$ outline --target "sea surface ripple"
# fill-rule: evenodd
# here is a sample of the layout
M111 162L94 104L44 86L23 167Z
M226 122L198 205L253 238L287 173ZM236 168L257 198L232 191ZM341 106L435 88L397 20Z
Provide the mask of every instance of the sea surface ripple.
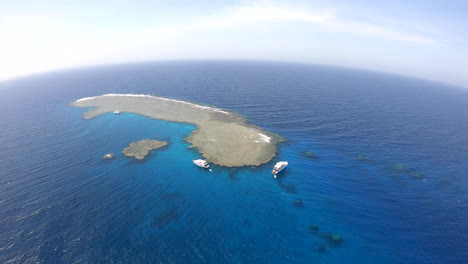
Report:
M79 69L32 76L0 83L0 263L468 263L468 107L468 92L458 88L431 82L364 71L300 64L229 61L194 61L119 65ZM193 166L191 160L201 156L183 140L195 127L189 124L173 123L125 113L120 115L106 114L90 120L80 118L85 110L67 106L77 99L111 93L147 94L209 105L238 112L254 124L285 137L275 160L262 166L232 169L214 166L211 173ZM145 161L134 161L120 153L130 143L145 138L167 140L169 147L151 153ZM276 181L269 172L277 160L289 160L289 166ZM110 161L102 160L101 155L115 152L116 158ZM330 234L338 234L343 239L333 242ZM317 158L308 157L304 151L314 152Z

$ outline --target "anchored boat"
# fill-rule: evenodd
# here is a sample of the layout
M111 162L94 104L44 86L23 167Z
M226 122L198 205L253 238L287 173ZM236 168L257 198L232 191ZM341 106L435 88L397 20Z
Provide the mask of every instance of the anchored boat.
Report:
M209 169L209 165L206 160L198 159L197 160L193 160L193 163L198 166L202 168L208 169L210 170L208 171L211 171L211 169Z
M286 161L279 161L281 162L277 162L274 167L272 171L272 173L275 179L277 174L278 173L284 169L285 169L288 164L288 162Z

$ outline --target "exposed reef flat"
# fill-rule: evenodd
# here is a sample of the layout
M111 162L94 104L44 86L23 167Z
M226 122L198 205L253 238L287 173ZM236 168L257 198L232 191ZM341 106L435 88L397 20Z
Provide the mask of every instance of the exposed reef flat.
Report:
M130 144L129 146L122 151L122 153L129 157L133 157L136 159L142 160L143 159L148 155L150 151L160 148L169 144L165 141L152 140L148 139L144 139Z
M100 96L83 98L71 103L75 107L93 108L83 114L84 119L90 119L105 113L113 112L117 109L122 113L127 112L141 115L156 119L193 124L197 126L196 130L185 139L191 146L196 148L208 161L222 166L233 167L253 165L258 165L268 162L275 156L277 143L282 141L282 137L246 123L245 119L236 113L213 107L177 100L147 95L119 94L107 94Z

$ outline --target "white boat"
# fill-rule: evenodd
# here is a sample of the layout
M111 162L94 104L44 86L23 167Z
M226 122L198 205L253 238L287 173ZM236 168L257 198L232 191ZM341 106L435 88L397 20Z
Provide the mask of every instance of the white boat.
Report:
M211 169L209 169L209 165L207 161L206 160L198 159L197 160L193 160L193 163L198 166L202 168L208 169L210 170L208 171L211 171Z
M117 111L112 112L117 115L120 114L120 111L119 111L115 110Z
M275 179L277 174L278 173L284 169L285 169L288 164L288 162L286 161L279 161L281 162L277 162L274 167L272 171L272 173Z

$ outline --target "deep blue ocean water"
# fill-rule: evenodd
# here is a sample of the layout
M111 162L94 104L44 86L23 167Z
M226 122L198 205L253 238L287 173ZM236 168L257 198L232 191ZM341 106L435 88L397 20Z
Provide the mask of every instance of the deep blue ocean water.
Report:
M32 76L0 83L0 263L468 263L468 91L441 84L378 73L320 66L282 63L228 61L210 62L195 61L120 65L72 70ZM194 166L190 160L201 157L182 140L196 127L189 124L173 123L125 113L120 115L106 114L91 120L80 119L85 109L68 107L68 103L79 98L108 93L143 93L207 104L239 112L255 124L285 137L287 141L280 144L277 158L263 166L232 169L214 166L211 173ZM165 139L170 143L168 147L152 152L145 161L134 161L120 153L129 143L145 138ZM269 172L277 160L287 160L290 164L276 181ZM100 156L109 152L117 153L113 161L103 161ZM331 233L340 234L342 241L335 243L329 239ZM313 159L307 158L303 151L311 151L319 157Z

